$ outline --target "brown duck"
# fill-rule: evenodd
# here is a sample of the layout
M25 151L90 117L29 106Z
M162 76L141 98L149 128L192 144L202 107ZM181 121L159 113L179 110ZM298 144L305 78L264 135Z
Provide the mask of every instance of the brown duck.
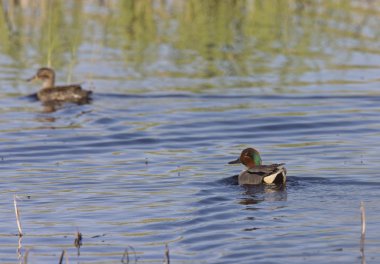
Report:
M286 181L286 170L283 163L280 164L262 165L262 161L261 157L259 153L256 149L252 148L245 148L241 153L240 157L233 161L229 162L229 164L239 164L241 163L247 167L247 169L241 172L238 177L238 181L239 185L246 185L269 184L284 184Z
M78 84L72 84L59 86L55 86L55 73L53 69L45 67L39 69L35 75L26 81L41 80L42 82L42 88L38 91L36 95L39 100L44 103L61 103L68 102L80 104L87 103L91 101L90 95L92 94L92 91L85 90Z

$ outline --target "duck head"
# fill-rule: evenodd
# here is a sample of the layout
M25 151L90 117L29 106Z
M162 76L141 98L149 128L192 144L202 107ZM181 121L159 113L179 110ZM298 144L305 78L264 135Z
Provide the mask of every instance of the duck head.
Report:
M41 80L43 84L42 85L42 89L47 88L54 87L55 79L55 73L53 69L45 67L38 69L37 73L33 76L31 78L27 79L28 82L36 80Z
M241 163L247 167L248 168L252 168L256 166L258 166L262 164L262 160L260 155L258 151L253 148L245 148L241 153L240 157L228 163L231 164L237 164Z

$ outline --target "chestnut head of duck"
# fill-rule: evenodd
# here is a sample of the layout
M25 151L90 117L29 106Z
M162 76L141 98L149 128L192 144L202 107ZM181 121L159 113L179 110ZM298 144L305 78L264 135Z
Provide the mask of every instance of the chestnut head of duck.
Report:
M248 168L253 168L253 167L262 165L262 161L261 157L259 153L256 149L252 148L247 148L243 150L240 155L237 159L230 162L228 163L231 164L237 164L241 163L247 167Z
M242 171L238 176L238 183L241 185L247 185L270 184L285 184L286 180L286 170L283 163L277 164L266 165L262 165L262 161L261 157L259 153L256 149L252 148L245 148L241 153L239 158L228 163L231 164L241 164L245 165L248 169Z

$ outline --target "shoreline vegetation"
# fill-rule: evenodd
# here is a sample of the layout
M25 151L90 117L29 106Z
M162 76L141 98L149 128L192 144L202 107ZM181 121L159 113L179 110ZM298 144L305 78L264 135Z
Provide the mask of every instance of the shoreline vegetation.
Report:
M130 78L140 78L146 75L146 71L161 77L173 76L182 77L184 71L174 70L164 72L148 66L160 59L163 48L168 47L173 51L164 59L179 67L190 64L195 64L194 69L186 73L188 76L204 78L229 75L248 76L258 76L269 71L275 61L283 60L282 66L276 72L275 86L304 84L300 76L309 70L318 71L321 67L317 63L329 63L329 57L337 50L341 50L343 44L336 41L337 34L342 38L353 38L357 40L349 50L359 49L369 53L378 53L371 46L371 42L380 32L378 26L367 15L379 15L380 11L371 0L361 4L349 1L302 1L298 0L286 1L232 0L220 1L212 0L200 1L196 0L182 1L112 1L92 1L93 9L89 10L85 1L45 1L15 0L2 2L0 6L0 51L19 64L16 68L23 69L44 66L53 67L61 72L66 70L66 82L71 82L74 67L81 61L96 63L95 58L101 57L105 49L121 49L126 68L133 68L134 73ZM92 54L82 54L81 46L92 42ZM260 86L267 84L262 80L256 80L255 85ZM352 56L350 51L344 61ZM91 81L91 73L85 79ZM333 68L338 66L333 64L327 66ZM329 50L324 50L328 43ZM368 33L370 28L374 35ZM287 76L292 72L292 78Z

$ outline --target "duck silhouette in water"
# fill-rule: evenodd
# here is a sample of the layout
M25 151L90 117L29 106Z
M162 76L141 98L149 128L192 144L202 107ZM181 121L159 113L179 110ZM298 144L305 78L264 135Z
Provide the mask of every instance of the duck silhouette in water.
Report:
M37 99L46 105L60 105L67 102L68 103L85 104L91 102L91 97L92 91L82 89L81 85L77 84L71 84L67 85L55 86L55 73L53 69L45 67L39 68L36 74L27 80L28 82L36 80L42 81L42 86L40 90L36 94Z

